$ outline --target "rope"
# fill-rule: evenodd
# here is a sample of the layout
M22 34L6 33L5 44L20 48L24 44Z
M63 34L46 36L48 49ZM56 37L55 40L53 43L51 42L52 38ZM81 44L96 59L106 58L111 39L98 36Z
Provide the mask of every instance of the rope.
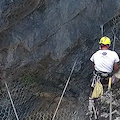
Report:
M10 93L8 86L6 81L4 81L8 94L13 108L15 115L17 120L19 120L15 107ZM3 79L6 80L4 79L6 75L5 70L3 73Z
M116 35L114 34L113 46L112 50L114 51L115 49L115 47Z
M9 96L13 109L17 120L19 120L15 107L10 93L9 90L8 86L6 82L7 81L4 82Z
M104 25L100 25L101 31L101 36L103 36L104 29Z
M97 112L94 105L91 107L93 107L94 115L95 120L97 119Z
M109 120L112 120L112 90L110 93L110 111Z
M65 92L69 82L74 69L77 61L77 58L76 61L75 61L70 74L67 81L64 89L59 101L56 109L53 117L52 120L54 120L59 107Z

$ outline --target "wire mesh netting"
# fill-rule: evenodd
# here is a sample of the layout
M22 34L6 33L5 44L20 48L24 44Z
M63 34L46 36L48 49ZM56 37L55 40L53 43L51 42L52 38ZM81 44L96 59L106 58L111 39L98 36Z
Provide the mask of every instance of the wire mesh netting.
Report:
M59 110L57 114L56 115L55 120L80 120L79 113L75 111L73 111L69 108L65 109L63 109ZM52 120L53 116L53 112L38 112L34 113L35 114L28 116L30 117L28 117L23 120Z
M22 82L24 81L17 80L10 83L8 81L9 92L10 90L11 95L16 111L19 118L19 120L52 120L58 100L57 102L53 101L50 103L49 101L44 103L44 99L43 101L40 96L36 95L36 92L31 90L35 89L34 88L33 85L31 85L27 84L27 85ZM74 106L74 104L68 101L64 103L65 105L62 103L55 117L55 120L80 120L80 118L83 118L83 120L85 116L84 115L85 111L84 110L82 110L86 108L83 106ZM0 120L17 120L15 114L15 113L11 104L11 102L7 92L7 90L4 86L4 93L2 97L2 100L0 104ZM50 106L53 109L49 109ZM59 100L59 97L58 98ZM49 105L46 105L47 104Z

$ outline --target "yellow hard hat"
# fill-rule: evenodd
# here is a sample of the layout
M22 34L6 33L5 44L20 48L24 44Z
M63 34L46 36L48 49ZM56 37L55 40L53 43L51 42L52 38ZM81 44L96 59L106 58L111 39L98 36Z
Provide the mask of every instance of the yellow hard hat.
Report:
M105 36L101 38L99 42L99 44L108 45L112 44L111 43L110 38L109 38L106 36Z

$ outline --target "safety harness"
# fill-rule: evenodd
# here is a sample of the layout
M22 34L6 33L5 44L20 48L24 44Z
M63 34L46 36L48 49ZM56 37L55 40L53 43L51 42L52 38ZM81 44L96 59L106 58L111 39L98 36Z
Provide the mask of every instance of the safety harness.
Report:
M109 73L98 71L93 71L93 76L91 86L93 89L93 91L91 97L89 99L89 107L88 108L90 113L88 114L90 114L89 118L91 119L89 120L92 120L93 112L94 114L94 118L97 119L97 111L98 113L96 106L95 108L94 99L101 97L103 94L103 85L101 83L103 83L104 84L104 81L107 81L105 83L107 83L108 87L108 90L112 89L111 88L111 73ZM109 78L109 83L108 81ZM111 107L110 110L111 112Z
M95 83L98 81L100 81L104 86L104 84L108 84L108 80L110 76L111 78L112 74L112 73L103 72L99 71L93 71L93 75L91 87L95 87Z

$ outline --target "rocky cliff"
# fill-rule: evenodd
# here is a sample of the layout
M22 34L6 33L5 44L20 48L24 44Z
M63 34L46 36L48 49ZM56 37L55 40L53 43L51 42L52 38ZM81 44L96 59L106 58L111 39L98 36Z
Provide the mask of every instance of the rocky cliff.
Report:
M82 120L85 119L85 113L87 109L86 105L88 101L88 91L89 81L91 77L92 72L89 65L89 59L93 52L98 49L98 41L101 36L101 31L100 26L103 25L104 27L104 34L109 36L113 42L113 36L116 35L116 45L115 49L119 55L120 54L119 43L119 37L120 4L119 0L75 0L1 0L0 5L0 62L1 74L6 70L6 77L1 79L0 108L0 120L15 120L15 116L4 84L4 80L6 80L8 84L18 115L21 120L42 111L45 115L50 112L52 116L58 102L61 94L69 75L73 65L77 58L77 64L73 73L68 87L61 105L61 112L64 107L68 115L68 111L73 114L77 113L77 117ZM37 114L33 119L40 119ZM66 119L70 117L71 113Z

